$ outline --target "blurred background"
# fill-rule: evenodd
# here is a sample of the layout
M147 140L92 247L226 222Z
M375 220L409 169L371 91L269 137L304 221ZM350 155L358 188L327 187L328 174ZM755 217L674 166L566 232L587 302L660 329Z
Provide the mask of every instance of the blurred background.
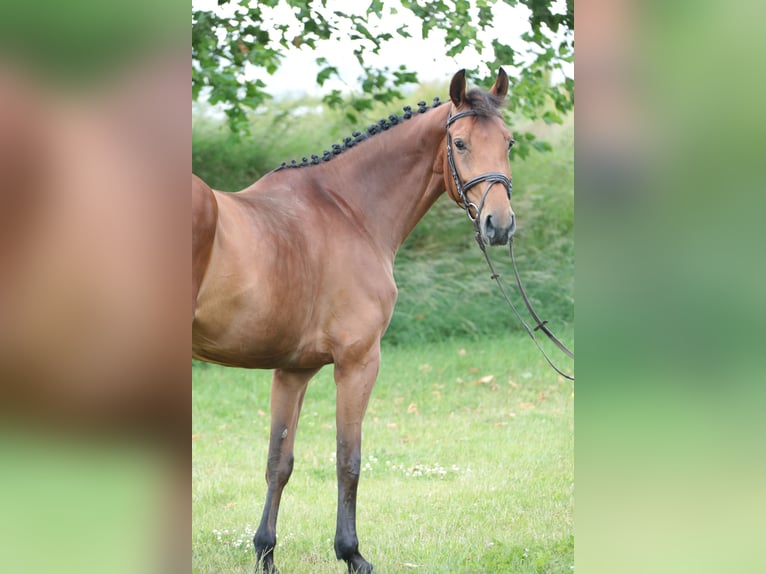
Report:
M179 304L188 292L188 181L190 166L188 3L172 2L103 3L77 0L70 2L3 2L0 20L0 469L0 572L188 572L189 472L188 430L190 421L188 306Z
M763 412L766 397L762 357L764 315L762 250L763 226L756 220L763 211L764 176L759 158L764 123L762 61L756 24L763 16L762 2L655 2L580 0L576 3L578 92L576 160L578 385L576 415L576 570L583 572L760 572L766 563L755 539L763 529L764 503Z

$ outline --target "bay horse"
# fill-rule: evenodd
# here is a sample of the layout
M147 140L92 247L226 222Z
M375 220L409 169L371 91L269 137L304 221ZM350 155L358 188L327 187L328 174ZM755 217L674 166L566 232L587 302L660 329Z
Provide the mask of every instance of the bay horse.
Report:
M346 561L350 573L372 573L372 565L360 554L356 528L357 489L360 475L362 423L380 363L380 342L392 316L397 294L393 273L395 254L413 228L445 190L471 216L485 244L506 244L515 229L515 217L510 205L511 177L508 150L514 141L498 110L508 91L508 76L501 67L490 91L466 90L465 69L451 79L448 105L420 103L417 110L405 106L403 116L393 115L323 154L279 167L238 193L219 193L192 175L193 243L192 304L192 357L232 367L274 369L270 401L271 423L266 477L267 493L262 517L253 540L259 569L273 573L277 517L282 493L293 469L293 448L300 411L309 380L322 366L333 363L336 397L338 507L334 547L337 559Z

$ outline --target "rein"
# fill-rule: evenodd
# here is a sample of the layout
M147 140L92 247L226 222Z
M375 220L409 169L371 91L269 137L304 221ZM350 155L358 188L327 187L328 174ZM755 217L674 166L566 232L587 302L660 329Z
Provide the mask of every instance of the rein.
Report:
M485 244L481 236L479 216L487 195L492 185L500 182L506 189L510 202L512 191L512 184L509 178L500 172L490 172L475 177L464 183L461 180L457 170L452 151L452 140L449 130L450 125L462 117L477 115L474 110L466 110L453 116L451 112L446 125L447 139L447 160L459 198L458 205L463 208L474 227L475 233L475 238L491 272L491 277L497 284L505 300L537 347L553 370L566 379L574 381L574 377L564 372L554 364L535 336L533 331L542 330L551 341L566 355L574 360L574 354L548 329L546 320L541 320L533 308L527 296L518 272L513 249L513 237L509 237L509 251L516 282L525 305L536 324L533 330L524 320L508 295L499 275L494 268ZM480 182L488 182L478 206L468 200L466 193L471 188Z

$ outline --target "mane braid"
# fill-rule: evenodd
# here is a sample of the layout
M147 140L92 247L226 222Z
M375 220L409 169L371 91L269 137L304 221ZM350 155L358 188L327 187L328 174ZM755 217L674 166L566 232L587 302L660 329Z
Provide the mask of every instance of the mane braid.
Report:
M402 115L392 114L369 126L364 132L356 131L349 137L344 138L342 144L332 144L331 150L325 150L321 156L312 154L310 158L304 156L300 162L294 159L290 162L282 162L280 166L272 171L278 171L282 169L303 167L318 164L329 161L338 155L362 142L407 120L417 114L421 114L442 104L439 97L434 97L432 106L427 106L425 101L418 102L416 110L409 106L404 106Z

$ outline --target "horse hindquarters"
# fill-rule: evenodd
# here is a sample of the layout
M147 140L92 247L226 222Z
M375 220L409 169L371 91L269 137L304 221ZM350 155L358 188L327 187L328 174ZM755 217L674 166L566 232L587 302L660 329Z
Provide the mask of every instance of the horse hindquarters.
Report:
M215 236L218 213L218 205L214 194L211 188L196 176L192 175L192 321L195 314L198 292L210 260Z

